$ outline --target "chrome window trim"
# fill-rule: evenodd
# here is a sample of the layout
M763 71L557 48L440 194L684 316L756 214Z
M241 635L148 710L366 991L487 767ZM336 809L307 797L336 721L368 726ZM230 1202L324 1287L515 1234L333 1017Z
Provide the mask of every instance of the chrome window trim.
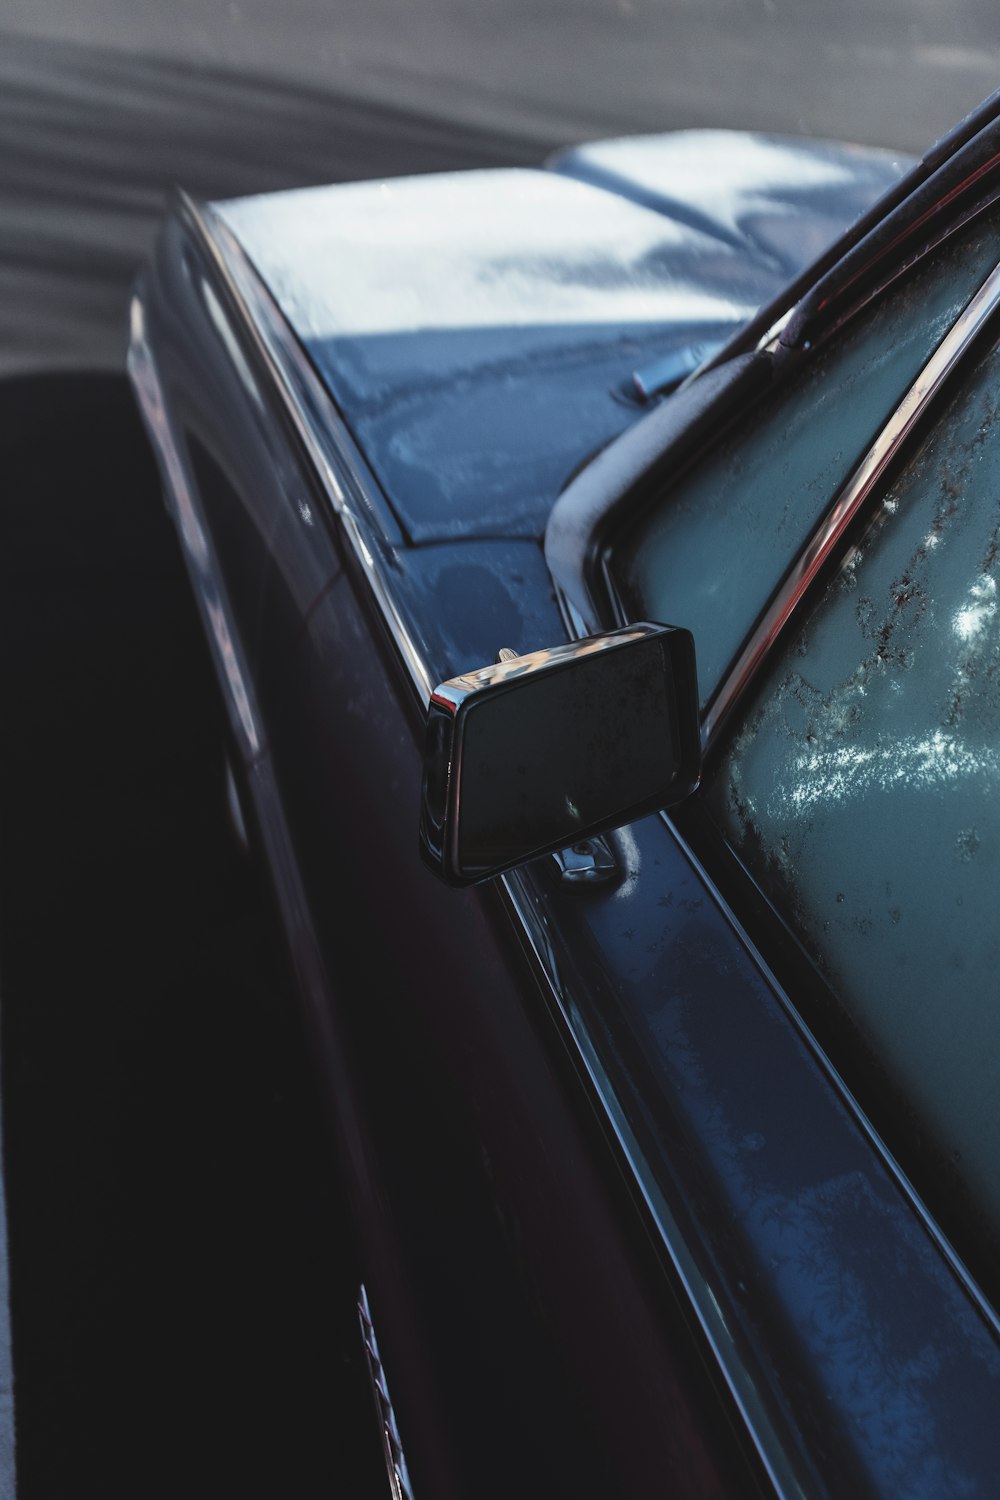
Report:
M361 1333L379 1429L390 1492L392 1500L414 1500L413 1492L372 1318L366 1286L362 1283L359 1289L357 1306Z
M427 708L434 685L390 581L389 569L384 558L385 538L375 520L380 508L373 498L374 486L317 373L236 238L212 209L199 207L187 195L178 194L180 214L206 252L241 319L243 330L283 400L283 405L388 628L422 706Z
M1000 263L979 288L931 356L821 520L722 681L703 717L702 741L705 754L714 747L729 716L753 684L766 659L816 578L847 530L873 494L888 469L1000 304Z

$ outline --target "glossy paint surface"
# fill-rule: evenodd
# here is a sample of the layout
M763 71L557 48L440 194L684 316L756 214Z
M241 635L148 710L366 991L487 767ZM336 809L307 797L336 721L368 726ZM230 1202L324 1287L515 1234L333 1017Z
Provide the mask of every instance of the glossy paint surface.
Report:
M753 1494L763 1474L780 1495L989 1495L1000 1460L991 1414L1000 1395L1000 1364L993 1335L713 891L662 820L647 820L616 836L621 881L586 893L560 885L544 861L497 890L447 891L419 866L415 832L423 708L331 506L283 428L282 406L247 352L237 317L216 288L228 338L201 284L212 272L177 223L167 228L144 303L162 400L223 586L229 639L247 641L265 750L252 769L292 831L288 848L303 902L290 919L316 934L317 964L342 984L317 993L328 1080L364 1080L357 1116L342 1122L374 1268L367 1278L415 1486L437 1493L510 1493L524 1473L579 1494ZM552 646L565 636L535 536L563 426L513 417L501 394L521 378L502 360L450 359L443 342L396 303L395 319L407 324L405 374L364 363L390 348L355 325L302 338L332 389L343 351L345 410L364 454L396 609L429 680L484 666L500 647ZM454 192L451 221L408 246L425 258L445 238L477 265L467 305L482 295L483 330L516 342L515 304L531 307L524 342L580 326L563 318L569 266L612 257L596 212L574 222L575 247L537 257L539 237L507 230L508 260L536 265L531 292L514 295L519 276L485 276L490 260L472 210L483 188ZM258 264L269 245L315 287L364 283L378 263L400 281L408 214L395 215L400 242L381 260L351 235L353 188L315 194L325 239L280 255L281 199L269 226L262 203L246 207L247 247ZM392 488L419 412L440 439L443 470L464 442L489 461L493 488L408 489L409 519ZM594 404L607 401L604 355L573 339L558 348ZM712 240L700 230L673 237L681 282L686 253ZM654 214L625 205L639 240L652 244ZM186 453L198 441L214 456L196 486ZM575 450L595 439L586 401L576 412ZM671 1309L677 1296L697 1334L695 1358ZM294 322L304 316L293 285L274 280ZM461 432L463 411L482 411L483 430ZM609 214L610 194L574 188ZM344 437L344 470L365 467ZM367 976L361 995L342 985L351 971ZM525 500L524 474L550 476ZM427 381L419 381L421 334L426 333ZM508 321L489 324L493 292ZM593 276L583 299L602 303ZM448 317L443 274L438 317ZM645 358L656 339L635 338Z
M245 744L243 776L255 842L270 871L357 1212L368 1293L414 1487L435 1496L510 1495L526 1473L552 1493L644 1495L664 1481L707 1497L746 1492L747 1470L738 1445L716 1428L718 1398L668 1292L643 1274L644 1252L620 1216L619 1193L592 1155L588 1126L567 1095L565 1074L525 1000L534 990L520 947L495 897L449 892L420 865L415 844L423 726L410 679L387 656L382 624L275 404L264 423L250 393L264 381L247 344L241 348L252 382L231 368L232 351L203 295L212 264L176 220L167 228L139 299L132 365L177 520L171 484L182 480L194 552L183 543L210 640L236 642L255 672L257 749ZM491 563L489 549L455 565L466 612L470 586ZM196 484L191 456L199 446L213 455ZM216 658L223 694L233 692L221 651ZM228 335L242 337L220 288ZM558 633L558 613L549 597L548 638ZM337 484L346 487L351 464L337 467Z

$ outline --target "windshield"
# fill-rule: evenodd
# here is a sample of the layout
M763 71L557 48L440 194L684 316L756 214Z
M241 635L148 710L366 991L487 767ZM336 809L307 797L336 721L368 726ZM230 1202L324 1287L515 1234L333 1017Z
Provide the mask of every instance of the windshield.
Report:
M628 618L647 618L687 627L695 635L702 706L708 703L757 618L834 497L996 259L995 215L947 241L815 356L791 391L784 385L755 405L679 482L660 494L613 546L609 565Z
M979 1215L1000 1233L1000 1182L994 1169L1000 1145L994 1062L1000 1052L1000 1013L995 1002L1000 933L995 912L1000 840L1000 453L996 423L1000 347L985 354L892 486L865 538L850 552L808 619L775 655L766 682L705 789L708 808L760 886L797 931L834 994L917 1121L914 1173L925 1174L932 1154L965 1184Z

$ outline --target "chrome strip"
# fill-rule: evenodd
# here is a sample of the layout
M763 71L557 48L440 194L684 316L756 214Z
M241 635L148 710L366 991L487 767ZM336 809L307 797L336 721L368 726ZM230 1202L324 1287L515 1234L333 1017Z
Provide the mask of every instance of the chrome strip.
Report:
M622 628L589 637L583 646L576 640L518 655L508 648L502 648L496 662L468 672L437 685L432 694L432 700L454 712L469 698L485 689L537 674L585 655L589 657L635 644L641 640L667 636L670 632L663 627L643 622L635 622Z
M179 195L184 216L213 262L216 272L238 310L256 352L283 397L285 409L325 491L330 504L359 563L422 704L426 707L434 685L392 590L369 496L373 484L355 465L348 470L344 453L351 444L344 429L336 451L324 432L341 427L326 389L234 236L210 209L201 209L185 195Z
M380 1431L392 1500L413 1500L413 1493L372 1320L366 1287L362 1282L359 1290L358 1311L362 1337Z
M717 691L702 721L702 744L706 753L716 742L725 721L753 679L816 576L927 409L955 369L1000 302L1000 265L997 266L963 310L840 492L766 610Z
M723 1310L708 1281L698 1269L696 1256L670 1211L602 1067L583 1020L562 990L555 959L520 876L515 872L500 878L506 900L540 969L584 1076L589 1079L606 1124L670 1261L677 1270L763 1466L780 1500L804 1500L810 1487L794 1473L795 1460L765 1410L765 1397L736 1347ZM352 508L365 504L363 474L350 485L340 485L320 425L326 423L335 433L341 425L331 402L253 269L228 232L185 200L185 212L203 240L271 376L361 563L374 597L392 631L420 702L426 709L434 685L392 593L389 580L377 561L376 546L363 543L370 524Z
M521 923L536 962L575 1049L577 1061L605 1114L605 1121L684 1290L762 1464L780 1500L806 1500L810 1492L810 1477L796 1475L794 1459L778 1434L766 1408L766 1399L742 1356L718 1299L672 1212L614 1090L586 1028L559 980L558 965L545 929L545 918L534 913L531 899L519 871L499 876L507 901Z

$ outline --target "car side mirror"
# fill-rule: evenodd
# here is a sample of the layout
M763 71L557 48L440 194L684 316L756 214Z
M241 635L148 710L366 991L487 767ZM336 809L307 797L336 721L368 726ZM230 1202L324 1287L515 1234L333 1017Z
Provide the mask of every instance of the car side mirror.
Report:
M420 826L421 851L428 864L450 885L480 882L529 860L630 821L682 799L696 787L700 772L700 725L693 638L686 630L643 622L588 639L506 659L441 684L432 694L428 714Z

